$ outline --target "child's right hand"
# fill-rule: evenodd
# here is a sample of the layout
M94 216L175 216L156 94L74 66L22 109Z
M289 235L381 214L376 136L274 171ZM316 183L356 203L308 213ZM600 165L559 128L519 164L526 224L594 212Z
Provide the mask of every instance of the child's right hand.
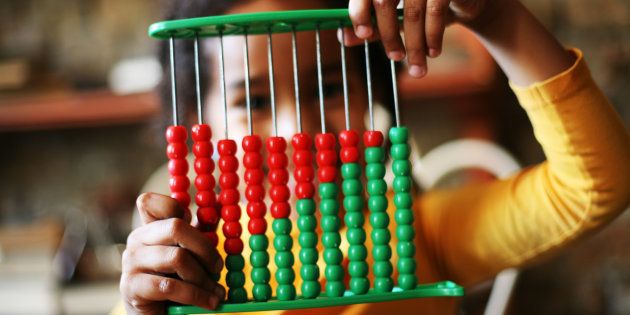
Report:
M167 196L151 193L144 193L137 198L137 205L143 224L129 235L126 249L123 254L122 265L123 270L120 283L120 288L128 314L165 314L165 301L172 301L212 309L216 308L218 304L225 296L225 289L219 284L211 279L210 274L220 272L224 264L216 250L202 232L190 225L188 217L175 200Z

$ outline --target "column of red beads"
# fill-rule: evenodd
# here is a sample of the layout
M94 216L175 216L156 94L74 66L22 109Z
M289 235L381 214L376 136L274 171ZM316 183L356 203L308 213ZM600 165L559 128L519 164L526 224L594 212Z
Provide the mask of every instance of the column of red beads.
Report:
M186 160L188 149L186 144L187 134L185 127L177 125L178 126L169 126L166 131L167 147L167 157L169 158L168 169L170 174L169 185L171 192L171 197L177 200L181 207L188 212L190 201L190 197L188 191L190 184L187 174L188 172L188 164Z
M240 195L238 189L239 179L237 173L238 165L238 161L235 155L237 148L236 141L229 139L223 139L218 142L219 166L221 173L219 180L219 185L221 189L219 196L219 201L221 205L221 218L224 222L223 227L223 233L225 237L224 248L227 255L225 265L228 271L226 275L226 283L228 287L228 302L237 303L245 302L247 298L247 294L244 288L245 276L243 272L244 264L244 259L242 255L242 251L244 246L240 237L242 233L242 228L239 221L241 214L241 210L239 204Z

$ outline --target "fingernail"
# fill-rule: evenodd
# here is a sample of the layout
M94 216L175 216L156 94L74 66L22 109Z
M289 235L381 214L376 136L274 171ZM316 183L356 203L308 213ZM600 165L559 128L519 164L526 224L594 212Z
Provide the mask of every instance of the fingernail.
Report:
M438 49L430 48L429 51L429 56L433 58L437 57L438 56L439 56L441 51Z
M409 69L409 74L414 77L419 78L423 77L426 73L426 69L427 68L416 65L412 65Z
M388 57L391 59L395 61L399 61L403 59L404 57L404 52L397 50L396 51L392 51L388 53Z
M369 38L372 34L372 30L371 26L365 25L358 25L356 29L356 35L360 38L365 39Z

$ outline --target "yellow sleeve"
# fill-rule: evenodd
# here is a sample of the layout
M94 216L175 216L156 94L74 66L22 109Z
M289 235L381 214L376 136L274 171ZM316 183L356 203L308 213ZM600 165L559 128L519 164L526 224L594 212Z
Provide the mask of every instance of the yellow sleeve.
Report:
M612 107L592 79L580 51L575 49L576 62L570 69L547 80L524 88L511 86L533 125L536 137L548 158L545 162L524 170L505 180L448 191L428 192L416 203L419 214L418 227L423 235L428 251L434 259L440 275L467 285L489 278L504 268L526 264L553 253L571 243L597 230L620 214L630 204L630 141L628 133Z

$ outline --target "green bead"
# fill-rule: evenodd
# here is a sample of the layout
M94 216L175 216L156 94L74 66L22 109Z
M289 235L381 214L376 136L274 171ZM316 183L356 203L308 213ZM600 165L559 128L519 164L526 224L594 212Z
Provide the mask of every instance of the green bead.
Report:
M401 176L410 175L411 171L411 165L409 161L405 159L406 160L394 160L392 163L392 171L395 176Z
M414 221L414 216L412 210L408 209L397 209L394 214L395 220L398 225L409 225L413 223Z
M243 303L247 301L247 293L244 288L240 287L238 288L233 288L228 291L228 301L232 303Z
M393 160L406 160L409 158L410 152L410 148L408 144L404 143L405 144L393 144L390 150L390 154Z
M416 260L413 258L407 258L403 257L398 260L397 265L398 270L399 274L415 274L416 268Z
M373 272L376 278L383 278L388 277L392 274L393 270L393 267L390 261L375 261L373 267Z
M398 279L398 286L404 290L410 290L416 288L417 284L417 277L413 274L399 274Z
M338 281L342 281L344 277L344 271L342 266L338 265L327 265L325 268L325 273L326 279L330 282Z
M295 279L295 275L293 269L289 268L284 268L280 269L276 269L275 275L276 279L279 284L289 284L293 283Z
M367 248L363 245L350 245L348 251L348 258L355 261L364 260L367 258Z
M391 142L395 144L402 143L406 143L408 139L408 129L405 127L392 127L389 131L389 138Z
M390 259L392 254L392 253L391 249L389 245L375 245L372 249L372 254L374 258L375 261L385 261Z
M300 216L297 221L297 226L300 231L310 231L315 230L317 223L316 218L312 215L307 215L303 216Z
M345 196L343 203L345 210L351 212L361 212L363 209L363 197L359 195L355 196Z
M386 228L389 224L389 217L387 213L385 212L374 212L370 214L370 221L373 228L378 229L382 229Z
M374 283L374 290L377 292L391 292L393 288L393 281L391 278L385 277L381 277L383 278L375 278Z
M344 217L344 221L347 227L350 228L359 228L363 226L364 222L364 217L362 213L358 212L347 212L345 216Z
M322 230L325 232L335 232L339 230L340 226L340 219L336 216L332 216L328 215L323 217L322 216L321 222Z
M384 212L386 211L388 206L388 202L387 198L383 195L378 195L376 196L370 196L368 200L368 207L371 212Z
M277 251L290 251L292 247L293 243L293 238L289 235L278 235L274 237L274 249Z
M319 194L321 199L332 199L336 198L338 192L337 187L335 183L320 183L318 188Z
M255 301L262 302L269 300L271 298L272 292L271 287L267 284L255 284L252 289L252 293Z
M354 278L350 279L349 286L351 291L356 294L364 294L368 292L369 288L369 281L368 279L363 277L364 278Z
M348 267L348 273L349 273L351 277L364 277L367 275L368 271L368 266L366 262L364 261L350 261Z
M366 177L368 180L373 179L381 179L385 176L386 170L384 165L380 163L372 163L366 165Z
M294 286L292 285L286 284L282 284L278 286L276 290L277 295L277 299L282 301L293 300L295 299L296 295L296 291Z
M304 281L302 285L302 296L305 298L310 299L315 298L319 296L321 290L321 286L319 282L317 281Z
M314 248L305 248L301 249L299 254L300 260L301 261L303 265L310 264L314 264L317 262L319 254L317 250Z
M265 267L268 265L269 261L269 254L265 251L255 251L257 252L252 252L250 256L250 262L253 268L254 267Z
M326 295L329 297L338 297L342 296L345 292L345 287L343 282L339 281L334 281L336 282L327 282L326 285Z
M251 277L253 282L261 284L262 283L268 283L270 279L270 272L268 268L253 268L251 272Z
M243 272L241 271L228 271L226 275L226 283L227 283L229 287L241 287L244 285L245 281L245 276Z
M342 190L345 196L359 195L362 191L362 186L360 180L356 179L344 179L342 185Z
M387 244L391 241L391 236L389 230L385 228L378 228L380 229L376 229L372 230L371 235L373 242L374 245L382 245Z
M366 238L366 234L364 230L362 229L355 228L351 228L347 230L347 238L349 243L352 244L360 244L364 243Z
M266 251L268 247L268 240L265 234L259 234L257 235L251 235L249 241L249 245L253 252L254 251Z
M292 267L294 262L294 258L291 252L277 252L275 255L274 259L275 263L278 268L290 268Z
M355 178L359 178L361 173L361 169L359 164L357 163L346 163L341 166L341 172L342 178L347 179Z
M415 246L413 242L405 241L399 241L397 245L397 250L398 256L402 258L405 257L414 257L415 253Z
M299 243L301 247L308 248L313 248L317 245L318 239L317 234L313 232L301 232L298 237Z
M340 265L343 259L343 256L340 250L336 248L328 248L324 249L323 257L325 262L330 265Z
M384 195L387 191L387 185L385 181L381 179L377 179L373 180L368 180L367 183L367 191L369 195Z
M393 200L395 205L397 209L410 209L412 205L412 198L410 193L397 193L396 195L395 193Z
M393 187L394 192L398 193L403 192L409 192L411 187L411 180L409 176L400 176L394 178L392 187Z
M380 147L369 147L365 149L365 159L366 163L381 163L384 159L384 150Z
M292 224L289 218L280 218L278 219L274 219L272 223L272 227L273 231L276 235L289 235L291 231Z
M339 247L341 243L341 237L339 233L335 231L336 232L324 232L322 235L322 244L327 248Z
M409 225L398 225L396 229L396 234L399 242L400 241L405 241L409 242L414 240L415 232L413 226Z
M244 258L243 256L239 254L240 255L229 255L227 256L225 261L225 265L228 270L234 270L239 271L243 269L245 264Z
M339 211L339 204L336 199L324 199L320 201L320 212L324 215L336 215Z
M300 269L300 273L302 280L307 281L317 281L319 278L319 269L317 265L313 264L311 265L302 265Z
M296 203L296 210L298 214L303 215L311 215L315 213L316 207L315 201L312 199L298 199Z

